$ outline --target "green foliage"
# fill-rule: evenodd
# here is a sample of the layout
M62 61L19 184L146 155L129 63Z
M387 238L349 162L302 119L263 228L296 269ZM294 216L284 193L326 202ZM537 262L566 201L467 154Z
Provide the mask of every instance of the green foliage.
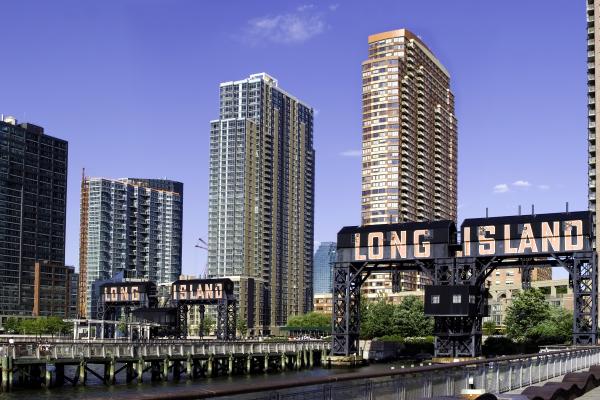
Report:
M236 323L236 327L241 336L244 337L246 336L248 329L247 322L245 319L239 318Z
M415 296L408 296L403 299L401 303L396 305L389 303L383 298L375 302L367 304L361 311L361 337L365 339L371 339L377 337L392 336L400 338L430 336L433 332L433 318L424 316L424 306L422 300Z
M396 306L393 313L392 324L395 333L405 337L422 336L431 335L433 332L434 322L433 318L427 317L424 314L424 304L417 296L409 296L404 298L400 304Z
M487 336L492 335L494 335L496 331L496 327L497 327L495 322L491 320L487 321L485 321L482 326L483 334Z
M482 351L485 356L494 356L511 355L521 353L523 345L522 343L517 343L513 340L507 337L501 336L489 336L482 345Z
M72 328L70 324L57 317L50 317L28 318L19 319L10 317L4 325L5 328L8 333L12 333L30 335L55 335L68 334Z
M379 301L369 303L366 307L366 313L361 315L361 338L370 339L396 333L393 329L393 321L395 306L389 303L384 299L377 300Z
M19 319L13 317L9 317L6 321L3 326L6 332L9 333L18 333L20 328L20 323Z
M544 345L569 343L572 338L572 326L573 314L559 307L552 307L546 302L542 292L535 289L530 289L517 295L507 310L505 321L508 337L513 339L518 342L526 342L537 346Z
M551 315L551 310L550 306L545 300L543 293L537 289L529 289L516 295L512 303L507 310L505 319L506 331L508 337L520 342L524 342L528 337L530 331L538 325L549 319Z
M290 329L303 330L320 330L326 333L331 332L331 315L327 314L320 313L314 312L309 312L309 313L300 315L290 316L287 323L286 327Z
M209 315L205 315L203 319L200 323L200 329L203 333L205 335L210 335L210 333L214 330L216 326L216 322L214 318L213 317Z
M572 339L572 326L573 314L559 307L552 307L550 313L550 317L549 319L538 324L527 331L527 338L538 345L562 344L569 343Z

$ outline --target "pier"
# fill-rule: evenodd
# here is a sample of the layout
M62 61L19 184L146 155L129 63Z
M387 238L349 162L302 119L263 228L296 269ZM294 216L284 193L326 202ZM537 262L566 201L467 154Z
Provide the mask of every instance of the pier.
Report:
M52 387L66 385L85 385L89 377L93 376L106 385L135 382L141 383L145 380L158 381L189 379L222 375L261 373L307 368L322 364L329 352L330 343L318 340L308 341L271 342L249 341L195 341L191 340L136 342L94 340L90 341L60 341L44 343L24 342L0 344L1 374L1 391L8 391L16 385Z

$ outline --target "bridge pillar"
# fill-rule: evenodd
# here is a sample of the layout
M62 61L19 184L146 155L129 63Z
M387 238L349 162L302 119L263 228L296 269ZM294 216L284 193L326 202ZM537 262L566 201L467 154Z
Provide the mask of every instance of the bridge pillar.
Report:
M213 372L213 355L211 354L208 359L207 362L207 374L209 377L212 376Z
M342 263L336 263L334 267L333 288L333 318L332 341L332 355L337 356L348 356L358 352L358 345L360 329L360 288L366 276L362 276L364 269L364 264ZM364 274L368 276L368 271Z
M252 358L252 354L248 354L247 356L246 365L246 373L249 374L251 373Z
M598 282L597 257L595 252L576 252L573 258L573 265L570 270L570 276L573 286L574 307L573 338L573 345L596 345L598 340Z
M143 357L140 357L137 362L137 377L138 383L142 383L143 381L143 375L145 364Z
M230 376L233 372L233 366L234 360L233 353L229 353L228 362L228 373Z
M8 388L9 390L12 388L13 384L14 365L14 361L13 357L8 356Z
M87 384L86 383L87 373L86 369L87 365L85 359L82 357L80 361L78 369L79 377L79 382L83 385Z
M3 358L2 356L2 391L5 392L9 390L8 378L9 358L8 356L4 356Z
M163 359L162 368L162 377L164 381L168 381L169 369L169 367L170 361L168 356Z
M194 365L193 364L193 359L191 354L188 354L186 364L186 376L188 380L190 380L194 378L194 374L193 369Z
M44 376L44 383L46 388L50 388L52 384L52 373L48 367L48 364L46 364L44 368L45 373Z
M284 351L281 355L281 361L280 359L281 365L281 370L284 371L286 370L286 355Z
M309 354L309 360L308 367L313 367L314 365L314 351L312 350L308 350Z
M113 385L115 382L116 362L115 357L111 355L110 363L109 361L108 368L109 368L108 373L108 384Z
M269 354L267 353L265 353L264 358L264 371L265 373L268 372L269 368Z
M296 353L295 362L295 367L297 370L301 368L302 364L302 350L298 350Z

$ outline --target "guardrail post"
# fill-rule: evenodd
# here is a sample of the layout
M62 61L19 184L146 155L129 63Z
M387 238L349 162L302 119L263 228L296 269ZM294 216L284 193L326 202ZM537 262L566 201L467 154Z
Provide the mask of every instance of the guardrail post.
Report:
M82 356L80 361L78 370L79 374L79 380L83 386L86 384L87 373L86 368L87 365L84 357Z
M509 391L512 390L512 382L513 368L511 363L509 366L508 384L508 389Z

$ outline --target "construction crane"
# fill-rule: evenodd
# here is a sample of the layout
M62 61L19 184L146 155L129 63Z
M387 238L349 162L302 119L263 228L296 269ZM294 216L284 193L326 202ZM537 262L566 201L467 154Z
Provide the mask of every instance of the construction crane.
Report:
M208 251L208 243L204 240L202 238L198 238L198 240L196 244L195 243L195 248L197 248ZM204 276L206 279L207 270L206 272L206 267L205 265L204 272Z

